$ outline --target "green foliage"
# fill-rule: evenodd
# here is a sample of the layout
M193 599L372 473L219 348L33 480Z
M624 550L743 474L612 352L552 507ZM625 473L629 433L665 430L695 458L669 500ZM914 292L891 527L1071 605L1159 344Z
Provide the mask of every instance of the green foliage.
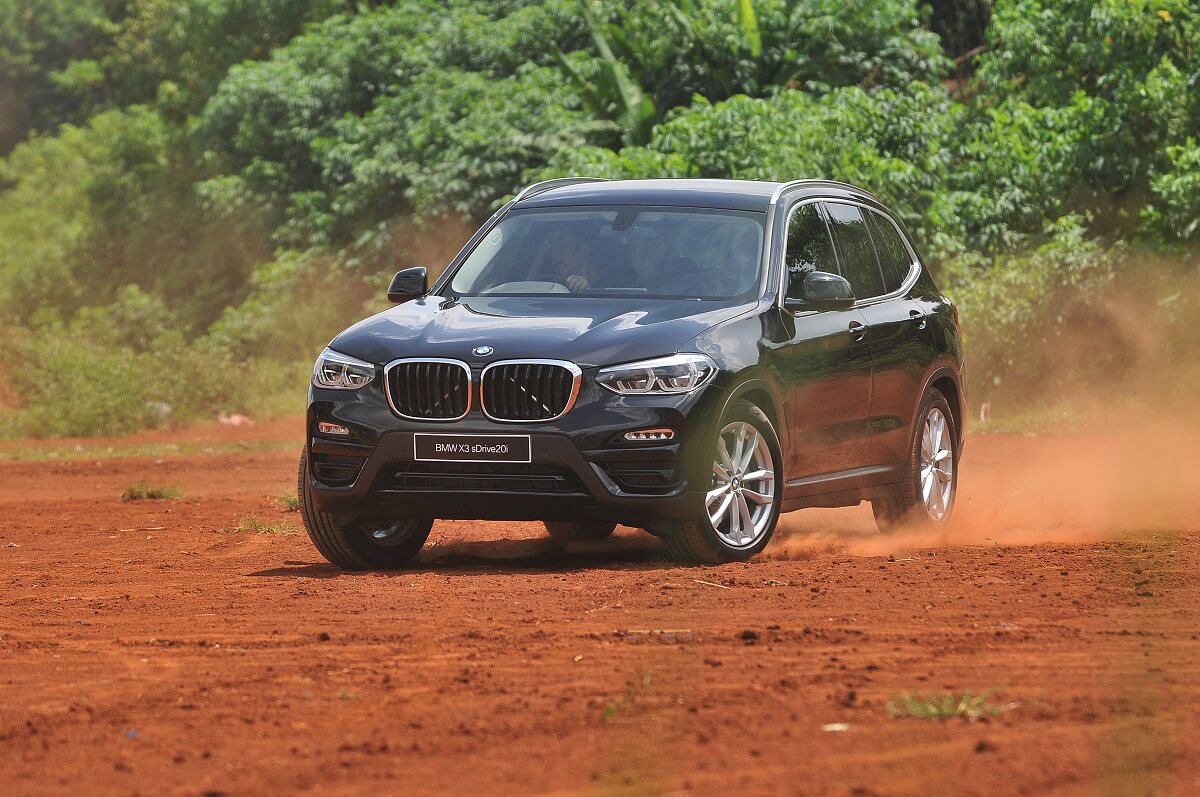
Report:
M998 705L991 704L991 700L998 690L989 689L977 694L965 692L960 695L949 693L905 693L894 696L887 704L888 714L893 718L944 719L961 718L971 723L983 718L998 716L1017 708L1018 704L1014 702Z
M92 54L103 42L107 18L104 0L0 0L0 155L8 152L32 130L48 131L54 129L59 123L73 119L78 109L76 100L57 86L54 77L57 71L67 68L72 59Z
M1002 255L989 262L974 254L947 264L944 273L944 288L958 304L970 357L971 376L977 391L986 396L1012 394L1036 385L1045 393L1064 386L1065 380L1078 380L1105 374L1130 364L1118 346L1110 346L1106 290L1126 262L1127 248L1119 244L1107 249L1099 240L1088 237L1079 217L1067 216L1046 225L1046 241L1028 253ZM1083 357L1075 341L1092 341ZM1070 346L1044 344L1063 341L1066 335L1073 341Z
M72 87L86 96L100 94L119 106L159 101L165 109L177 114L197 111L234 63L265 58L273 48L285 43L301 31L306 24L355 6L345 0L132 0L125 16L111 26L111 38L93 60L75 62L70 72L83 71L82 80L68 73L60 76L59 84Z
M146 480L142 479L126 488L122 493L121 500L125 502L151 500L173 500L183 497L182 489L171 485L157 486L150 486Z
M714 102L739 94L760 95L780 86L801 86L819 91L838 86L902 87L914 80L933 82L948 66L932 33L917 26L916 3L902 1L866 2L835 0L802 0L763 2L716 0L665 0L653 3L609 6L607 19L600 20L589 2L582 4L594 45L582 64L560 57L560 64L581 92L593 113L620 123L626 144L644 144L650 139L650 126L698 95ZM595 73L589 81L588 67Z
M77 298L80 291L73 274L74 256L87 239L92 226L88 203L79 183L90 171L94 148L85 131L68 126L58 137L41 137L18 146L8 158L0 163L0 318L9 323L26 319L42 309L58 306L65 297Z
M874 187L921 237L929 240L935 232L927 225L938 181L948 165L947 143L956 123L949 97L941 88L915 83L902 90L883 89L870 93L856 87L836 89L820 96L791 90L762 100L740 95L715 105L701 98L654 130L654 137L646 147L626 147L618 153L596 148L563 150L540 177L576 173L613 177L638 178L654 176L705 177L786 180L802 176L826 177Z
M234 534L280 535L295 535L301 533L293 523L286 521L263 521L253 516L248 516L240 519L236 525L223 529L223 533Z
M257 400L287 386L302 384L294 370L266 362L235 359L230 353L207 345L202 341L189 342L173 327L172 314L161 301L131 286L121 290L117 302L105 308L89 308L67 323L56 321L7 336L0 351L9 369L7 376L11 392L21 399L21 408L12 413L7 424L15 430L37 437L115 434L215 417L221 411L258 412L272 407Z
M221 317L211 325L203 340L204 344L215 351L227 353L238 359L250 360L265 353L278 362L292 364L295 372L307 378L317 352L346 325L346 320L360 315L364 301L371 295L381 295L382 287L375 290L325 257L312 253L284 253L277 259L259 267L251 274L249 295L241 303L227 307Z
M986 100L1020 99L1036 107L1051 108L1083 102L1090 104L1088 135L1078 140L1071 176L1100 203L1124 204L1107 195L1118 194L1145 196L1151 175L1171 170L1170 153L1200 128L1200 10L1188 0L1102 0L1022 0L997 6L991 32L994 50L979 59L978 84ZM1136 214L1131 219L1113 218L1105 221L1130 226Z
M1151 175L1150 186L1153 202L1142 209L1141 214L1146 230L1165 240L1191 241L1200 239L1200 146L1194 138L1189 137L1184 145L1166 148L1164 153L1171 168Z
M251 266L270 255L253 214L234 215L207 208L192 187L193 170L177 149L177 132L156 111L140 106L96 114L85 127L65 126L58 137L42 137L20 144L0 168L0 227L0 319L20 321L49 312L68 316L82 305L100 305L113 301L118 287L135 283L180 310L177 321L188 329L202 328L220 313L225 305L240 298Z
M578 106L578 101L557 86L553 74L523 67L547 40L572 42L573 19L552 2L539 15L531 5L504 16L505 4L498 4L486 15L476 3L412 0L365 15L332 17L271 54L270 60L234 66L205 107L193 137L224 174L238 173L248 194L258 198L280 228L279 240L294 245L345 244L383 218L415 208L405 194L413 184L412 172L421 169L446 174L448 205L478 211L483 205L473 196L488 192L488 201L511 191L513 178L531 164L521 160L522 152L479 152L479 137L493 124L498 143L557 134L556 108ZM464 158L487 157L474 175L472 164L441 164L438 144L456 139L459 131L432 129L432 121L467 125ZM483 189L465 183L479 177L507 179L503 186L485 182ZM354 191L364 186L381 205L358 198ZM375 150L387 161L380 166L368 161ZM528 124L511 129L526 114L532 115ZM344 212L340 203L348 198L355 204ZM568 130L561 139L575 143ZM346 161L360 155L369 162ZM353 214L366 208L363 219Z
M960 248L989 254L1017 250L1033 235L1040 233L1045 220L1076 209L1096 208L1096 198L1090 191L1076 197L1084 150L1100 132L1102 120L1094 102L1080 91L1062 106L1034 107L1015 98L966 116L952 138L953 163L945 173L937 253L951 253Z
M336 141L318 154L327 177L324 194L329 204L318 206L316 219L329 218L332 228L327 240L336 238L337 229L349 230L406 214L430 217L452 214L477 218L486 214L492 202L519 184L525 171L543 164L558 151L587 144L591 136L611 134L611 127L595 121L581 111L576 97L562 88L558 73L551 68L530 66L513 78L495 79L481 73L441 70L422 73L361 117L346 116L336 127ZM319 222L308 218L308 229L319 229Z
M657 110L654 102L631 77L626 63L616 57L609 43L609 32L621 36L621 29L613 26L602 26L597 19L590 2L584 2L581 6L599 57L592 80L587 78L579 68L556 47L554 53L559 64L580 94L587 109L598 117L613 119L624 130L625 140L630 143L642 143L648 138L652 127L657 118Z
M992 51L980 59L979 78L989 89L1020 97L1039 105L1065 102L1079 90L1115 103L1139 92L1154 69L1165 61L1193 75L1199 69L1194 44L1200 32L1200 17L1193 3L1184 0L1018 0L995 5L991 31Z
M662 0L624 5L585 0L400 0L387 4L349 0L0 0L0 164L0 423L5 434L116 433L238 410L259 416L283 399L298 407L315 351L376 298L387 275L410 258L437 268L496 204L532 178L572 174L623 177L837 178L863 185L895 207L962 308L976 397L1055 389L1052 364L1027 352L1029 341L1061 342L1075 329L1098 341L1076 352L1067 373L1095 373L1119 361L1122 342L1108 334L1114 283L1152 274L1155 252L1169 252L1189 274L1200 259L1200 13L1189 0L1019 0L997 5L983 54L951 66L925 14L957 55L979 42L991 3L904 0ZM1189 329L1191 295L1156 277L1146 294L1171 330Z

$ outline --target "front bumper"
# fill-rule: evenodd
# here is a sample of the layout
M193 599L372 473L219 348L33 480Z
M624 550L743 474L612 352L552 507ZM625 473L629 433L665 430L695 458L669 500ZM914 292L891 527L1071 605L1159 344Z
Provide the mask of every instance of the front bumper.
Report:
M308 476L315 504L325 512L376 518L415 516L454 519L515 520L604 520L645 527L659 520L695 518L702 509L704 491L708 489L711 465L708 445L724 391L713 384L686 396L617 396L592 384L584 388L575 406L565 417L549 423L509 424L490 421L476 409L460 421L447 423L412 421L397 417L372 387L349 395L313 388L308 413ZM532 461L528 464L418 462L414 456L414 433L489 434L529 434ZM666 426L677 432L672 443L632 444L621 440L626 431ZM350 438L333 438L316 433L318 421L330 421L350 428Z

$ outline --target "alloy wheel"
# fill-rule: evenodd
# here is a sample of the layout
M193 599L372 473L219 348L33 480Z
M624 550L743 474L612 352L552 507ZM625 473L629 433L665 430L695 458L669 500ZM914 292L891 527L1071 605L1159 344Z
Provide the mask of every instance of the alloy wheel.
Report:
M734 421L723 428L718 436L713 467L712 486L706 496L706 507L712 527L727 545L737 548L752 547L763 537L770 524L776 492L774 459L767 441L752 424L742 421Z
M954 464L953 441L945 416L939 408L932 407L925 418L922 434L920 460L921 495L926 510L932 520L940 521L947 516L952 502L954 486Z

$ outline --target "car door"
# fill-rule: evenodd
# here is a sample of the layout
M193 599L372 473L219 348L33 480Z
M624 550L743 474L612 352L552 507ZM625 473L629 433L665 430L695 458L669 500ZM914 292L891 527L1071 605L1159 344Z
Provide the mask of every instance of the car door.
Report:
M866 433L870 404L871 366L863 316L857 309L813 311L781 311L783 327L772 353L773 366L789 397L787 412L792 432L787 458L789 479L793 480L854 469L864 462L868 441ZM818 204L810 202L794 206L788 216L784 257L786 297L799 298L804 276L814 270L838 273L838 266L826 220Z
M933 322L927 317L932 308L911 292L912 278L919 267L914 252L905 243L902 232L890 217L871 209L862 209L876 251L883 283L882 295L860 301L859 306L864 315L872 350L873 366L873 383L871 416L872 435L867 458L870 465L883 465L903 462L908 455L912 431L910 425L919 400L924 376L936 355Z

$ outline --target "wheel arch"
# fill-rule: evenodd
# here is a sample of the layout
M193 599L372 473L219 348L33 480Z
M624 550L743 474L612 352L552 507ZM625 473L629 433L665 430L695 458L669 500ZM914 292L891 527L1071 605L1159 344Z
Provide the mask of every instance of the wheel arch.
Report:
M918 406L914 409L913 424L917 423L915 414L919 409L920 400L929 388L935 388L943 394L950 408L958 443L961 445L965 435L966 406L964 393L961 386L959 376L951 367L946 366L933 370L927 377L918 397Z
M730 391L721 413L735 400L744 400L753 404L761 410L771 424L782 446L790 430L782 423L783 417L782 403L776 390L765 380L761 378L752 378L740 383Z

